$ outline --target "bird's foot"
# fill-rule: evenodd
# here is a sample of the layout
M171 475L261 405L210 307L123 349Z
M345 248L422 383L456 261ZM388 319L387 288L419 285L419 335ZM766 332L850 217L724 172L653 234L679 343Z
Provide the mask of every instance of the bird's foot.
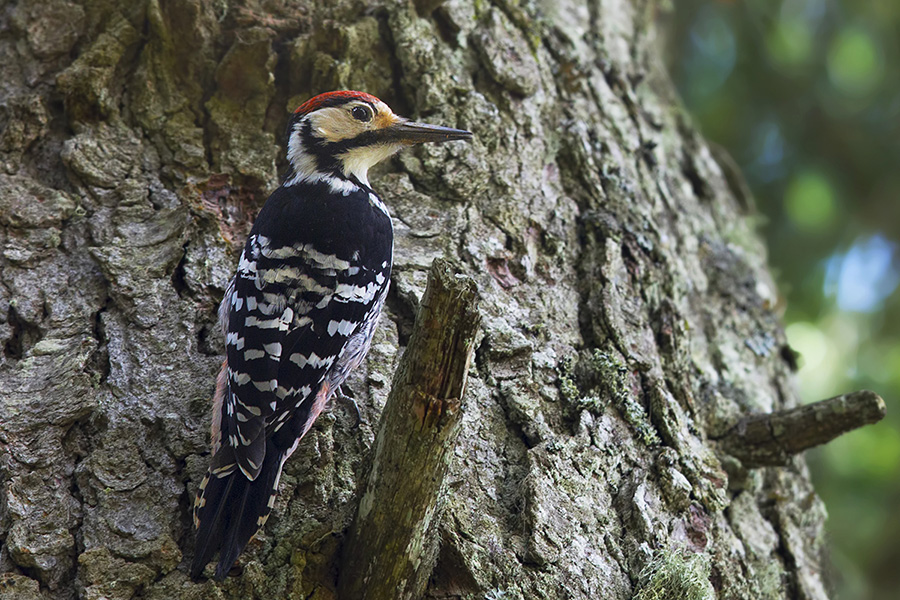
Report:
M355 415L355 421L353 427L355 429L359 427L364 422L358 405L355 399L349 396L346 396L343 392L341 386L338 386L335 391L333 398L339 402Z

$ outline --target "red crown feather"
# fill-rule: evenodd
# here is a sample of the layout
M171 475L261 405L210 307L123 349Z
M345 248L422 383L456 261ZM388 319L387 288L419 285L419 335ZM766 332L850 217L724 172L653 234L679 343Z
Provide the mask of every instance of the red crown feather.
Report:
M358 100L373 104L379 100L375 97L365 92L347 90L322 93L313 97L299 106L294 112L299 115L305 115L316 110L327 107L341 105L353 100Z

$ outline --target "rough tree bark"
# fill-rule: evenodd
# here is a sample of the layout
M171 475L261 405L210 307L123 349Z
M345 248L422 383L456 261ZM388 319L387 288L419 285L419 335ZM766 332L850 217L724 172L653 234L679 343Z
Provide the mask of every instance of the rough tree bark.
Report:
M0 599L333 598L345 533L357 508L360 481L398 356L408 340L429 265L441 255L456 262L480 287L483 327L469 381L440 530L440 549L426 598L827 598L821 505L801 457L782 467L747 469L716 445L743 416L797 406L793 358L780 325L777 296L740 177L712 152L686 117L663 70L653 31L659 5L651 0L429 0L380 2L273 0L21 0L0 10L0 535ZM364 425L338 408L323 416L286 466L281 495L266 528L242 557L243 573L220 584L188 582L185 566L194 543L187 512L207 461L209 404L224 345L214 315L250 221L277 181L281 134L289 110L314 93L339 88L363 89L380 97L402 114L475 131L474 143L423 147L401 155L372 177L393 212L397 240L392 292L368 362L346 389L361 402Z

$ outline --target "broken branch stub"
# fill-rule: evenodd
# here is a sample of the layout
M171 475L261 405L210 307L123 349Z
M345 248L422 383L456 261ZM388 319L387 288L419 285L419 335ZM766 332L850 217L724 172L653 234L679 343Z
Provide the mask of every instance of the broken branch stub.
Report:
M418 598L422 595L437 556L436 532L442 503L442 487L460 428L463 396L481 317L477 308L477 287L472 279L458 275L449 262L437 258L433 263L409 344L395 374L391 391L380 421L357 514L344 545L343 563L338 582L338 598L358 600L394 600Z
M738 459L748 468L785 465L792 456L811 448L828 442L842 434L865 425L878 422L885 416L886 408L883 399L872 391L862 390L794 408L769 414L752 415L741 420L719 440L723 450Z

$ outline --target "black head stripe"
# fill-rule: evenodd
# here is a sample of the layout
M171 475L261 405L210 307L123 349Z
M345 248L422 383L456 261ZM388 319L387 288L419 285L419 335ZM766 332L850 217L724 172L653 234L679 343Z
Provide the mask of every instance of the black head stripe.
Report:
M379 131L371 130L362 133L352 138L343 140L336 142L323 144L329 153L336 156L344 153L351 149L363 147L377 144L381 142Z
M366 131L352 138L335 142L331 142L313 137L308 122L302 130L303 142L308 152L315 156L319 170L326 172L339 173L342 167L339 156L352 149L375 145L384 141L377 131Z

